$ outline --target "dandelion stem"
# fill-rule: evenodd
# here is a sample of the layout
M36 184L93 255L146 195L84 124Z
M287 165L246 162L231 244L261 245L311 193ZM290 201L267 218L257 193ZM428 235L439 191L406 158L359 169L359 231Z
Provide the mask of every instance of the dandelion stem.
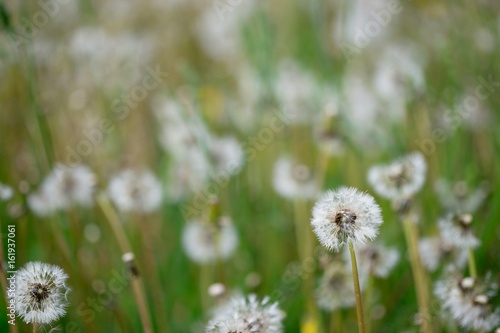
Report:
M353 244L349 241L349 247L351 259L353 278L354 287L356 300L356 305L358 325L358 329L360 333L365 333L362 302L359 281L359 277L358 273L356 257Z
M476 263L473 251L471 247L469 245L468 250L468 257L469 273L472 278L476 278L477 276L477 272Z
M107 220L109 223L123 253L132 252L131 247L122 224L120 222L117 214L105 194L101 194L98 198L98 202L105 215ZM152 333L152 327L146 300L145 291L140 278L139 275L131 273L132 286L134 297L136 301L144 332L147 333Z
M108 221L115 236L123 253L132 252L130 244L123 229L123 227L120 223L119 218L116 212L111 205L107 197L103 193L98 198L98 202L105 216Z
M306 228L306 226L303 222L307 220L307 201L295 200L293 205L294 207L294 214L296 238L300 262L302 263L309 258L313 258L314 254L314 236L310 228ZM303 291L306 302L306 311L305 320L315 322L315 323L319 322L319 314L314 300L312 296L314 293L314 288L313 271L305 271L303 286Z
M367 284L365 294L365 303L366 307L365 308L366 318L368 318L367 322L366 323L366 333L370 333L371 331L371 302L373 291L373 283L374 277L372 272L371 269L369 275L368 273Z
M341 309L337 309L333 311L330 317L330 332L333 333L342 332L342 314Z
M406 241L408 247L413 276L416 286L416 293L419 310L420 321L421 325L421 332L426 333L430 333L431 329L429 320L428 303L429 296L428 293L427 281L420 258L417 246L418 242L418 232L411 218L410 214L408 214L403 221Z
M36 333L37 331L37 323L35 322L33 322L33 333Z

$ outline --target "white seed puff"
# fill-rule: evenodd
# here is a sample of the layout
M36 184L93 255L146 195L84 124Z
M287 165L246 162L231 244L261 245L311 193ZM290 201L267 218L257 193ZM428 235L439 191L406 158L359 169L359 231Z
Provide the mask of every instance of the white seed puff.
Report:
M424 183L426 172L426 165L425 160L422 154L418 152L414 152L395 161L387 165L378 165L371 168L368 173L368 181L379 195L387 199L392 200L411 197L420 190Z
M226 333L230 332L247 333L279 333L283 332L283 328L282 321L284 317L284 313L279 308L277 303L271 303L267 296L260 302L256 296L252 294L247 297L239 295L233 297L225 303L215 310L213 317L209 322L206 328L206 333Z
M439 300L444 311L452 316L455 321L463 328L476 331L490 331L500 324L500 308L495 306L490 300L496 296L498 288L496 284L488 282L489 276L484 279L477 279L470 277L462 277L458 275L451 275L437 282L435 286L434 293Z
M329 311L333 311L339 308L347 308L355 306L355 295L354 286L352 282L352 274L345 263L334 261L327 266L323 275L321 278L319 285L315 292L315 295L318 306L322 309Z
M108 188L110 198L120 211L127 212L133 211L147 213L152 212L158 208L162 201L163 195L161 184L154 174L149 171L138 171L128 169L121 172L111 179Z
M70 290L66 283L68 277L64 271L57 266L38 262L30 262L16 272L16 293L15 297L16 305L16 313L27 323L47 324L59 319L66 313L67 301L67 295Z
M238 235L236 229L228 217L222 217L219 222L213 224L202 222L197 220L193 220L186 224L182 237L182 242L185 253L190 259L197 263L206 263L213 262L219 259L228 259L236 250L238 243Z
M327 248L337 251L346 243L351 242L356 246L364 244L369 240L373 239L377 236L379 227L383 222L380 208L373 198L370 194L363 193L354 188L343 187L334 191L328 191L322 195L313 208L311 225L321 244Z

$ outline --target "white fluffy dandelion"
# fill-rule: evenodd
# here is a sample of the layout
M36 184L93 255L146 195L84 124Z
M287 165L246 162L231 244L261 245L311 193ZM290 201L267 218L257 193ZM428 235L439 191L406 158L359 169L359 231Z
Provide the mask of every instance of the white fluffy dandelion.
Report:
M480 241L474 234L472 227L472 216L468 214L456 215L449 214L445 217L439 220L438 224L440 229L441 237L446 240L450 243L456 246L460 247L465 248L469 247L473 249L478 247L480 245Z
M500 308L494 306L491 302L491 298L497 294L497 286L488 282L488 278L484 281L468 277L462 278L459 276L451 276L451 277L438 281L435 286L434 293L441 302L443 310L450 314L461 327L469 330L482 331L489 331L500 325Z
M301 164L289 157L281 157L276 163L274 167L273 182L274 187L277 193L286 198L291 199L313 199L317 197L319 193L319 190L316 184L311 170L308 166Z
M108 192L111 199L118 209L124 212L128 212L132 211L146 213L152 212L158 208L162 200L163 193L160 181L156 177L151 171L147 171L124 170L111 179L108 188Z
M209 150L209 159L212 163L214 172L218 173L223 172L231 175L235 175L241 170L244 160L243 148L236 138L227 136L229 137L225 137L215 138L211 140Z
M313 208L313 215L311 223L314 231L322 245L329 249L338 250L346 243L351 243L355 246L361 245L373 239L377 236L379 227L382 223L381 209L370 194L363 193L354 188L343 187L334 191L328 191L322 195Z
M13 189L10 186L0 183L0 201L5 201L9 200L13 197L14 193Z
M462 246L458 247L451 243L447 239L440 236L422 238L419 242L419 251L422 262L426 269L432 272L436 271L442 262L449 262L449 264L458 268L464 268L467 262L467 248Z
M451 213L468 213L472 214L476 212L478 208L482 205L489 192L489 186L485 182L475 189L470 189L464 181L459 181L453 184L453 186L444 179L439 179L435 185L435 190L439 200L444 208Z
M82 165L76 165L69 168L56 167L44 180L41 186L36 192L31 194L28 198L28 204L34 213L41 216L47 215L57 210L66 210L70 208L74 205L89 206L93 203L93 198L96 182L96 178L88 166Z
M206 327L206 333L226 333L230 332L247 333L279 333L283 332L283 326L282 321L284 317L284 313L279 308L277 303L271 303L269 298L265 297L262 301L259 301L256 296L252 294L247 297L239 296L234 296L229 300L214 311L214 315Z
M16 272L16 293L15 297L17 314L27 323L46 324L50 323L65 315L67 304L67 295L70 290L66 284L67 276L62 269L56 266L39 262L29 262L22 268Z
M211 224L198 221L192 221L187 224L183 232L182 241L185 252L189 258L198 263L205 263L212 262L218 259L227 259L233 254L238 244L238 236L236 230L228 217L221 217L217 223Z
M315 293L318 306L323 309L329 311L333 311L339 308L347 308L355 306L355 295L354 286L352 282L352 274L349 268L344 263L335 261L327 266L318 286Z
M373 275L382 278L386 278L399 261L400 256L398 250L394 248L386 247L380 244L365 244L360 246L355 247L358 265L359 265L360 275ZM349 252L347 249L344 253L344 257L347 262L349 259Z
M368 173L368 181L379 195L388 199L398 199L411 197L420 190L424 183L426 172L426 164L423 156L420 152L415 152L386 165L380 165L372 167Z

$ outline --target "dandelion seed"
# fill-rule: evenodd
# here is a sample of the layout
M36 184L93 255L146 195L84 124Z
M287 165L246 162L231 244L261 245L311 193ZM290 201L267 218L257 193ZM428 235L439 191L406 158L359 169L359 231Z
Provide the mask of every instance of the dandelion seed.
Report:
M27 323L46 324L50 323L65 315L67 304L67 295L70 290L66 283L68 277L61 268L56 266L39 262L30 262L16 272L16 293L15 297L17 314Z
M355 297L354 286L352 282L352 274L349 268L344 263L335 261L327 266L318 286L315 293L318 306L323 309L329 311L333 311L339 308L347 308L355 306Z
M145 171L123 170L110 180L108 191L110 198L120 211L129 212L133 211L137 212L148 213L152 212L158 208L162 199L162 190L160 181L149 171Z
M276 163L274 167L273 182L274 187L277 193L288 199L313 199L317 197L319 191L310 168L305 165L299 163L288 157L281 157Z
M360 192L354 188L343 187L335 191L328 191L322 195L313 208L313 217L311 222L313 229L321 244L327 248L337 251L346 243L351 242L355 247L364 244L369 240L373 239L377 236L379 227L382 222L381 210L371 195Z
M411 197L421 189L425 180L426 168L426 164L422 154L416 152L397 160L388 165L381 165L372 167L368 173L368 181L379 195L385 198L394 200Z
M183 232L182 240L184 249L189 258L198 263L205 263L212 262L218 259L227 259L233 254L238 244L238 238L236 230L233 225L227 217L222 217L217 224L211 224L198 221L192 221L187 224Z
M279 308L277 303L270 303L268 296L261 301L258 300L256 296L252 294L246 298L238 295L233 297L214 311L214 315L207 325L206 329L206 333L226 333L230 332L247 333L279 333L283 332L283 326L282 321L284 317L284 313Z

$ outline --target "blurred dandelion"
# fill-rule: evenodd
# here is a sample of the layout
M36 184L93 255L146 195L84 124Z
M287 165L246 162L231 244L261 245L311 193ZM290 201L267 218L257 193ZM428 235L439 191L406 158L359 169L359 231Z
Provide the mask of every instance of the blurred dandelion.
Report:
M14 193L13 189L10 186L0 183L0 201L7 201L9 200L13 197Z
M372 167L368 173L368 181L379 195L385 198L394 200L398 199L411 197L420 190L425 180L426 169L426 165L423 154L416 152L399 159L387 165L381 165Z
M434 293L441 303L443 310L450 314L455 321L464 329L480 331L489 331L500 325L500 308L494 306L491 302L491 298L497 295L498 287L496 284L490 282L490 277L487 276L485 280L481 280L470 277L463 278L456 274L452 274L437 282L435 286Z
M327 265L322 276L315 294L318 306L323 309L330 311L333 311L339 308L347 308L352 307L356 304L354 288L352 281L352 272L343 262L335 261Z
M489 192L489 185L483 182L482 184L475 189L470 189L464 181L459 181L453 184L449 184L449 182L444 179L439 179L435 184L435 191L443 207L450 213L457 213L455 214L467 213L472 214L476 212L478 208L482 205Z
M87 166L83 165L76 165L69 168L62 169L57 167L46 177L38 190L28 196L28 205L34 213L40 216L45 216L51 214L57 210L66 210L75 205L90 206L93 202L93 196L97 180L95 176Z
M133 211L137 212L148 213L152 212L158 208L162 199L162 189L161 184L151 171L137 171L128 169L121 171L110 180L108 188L109 197L119 210L125 212L129 212Z
M188 257L195 262L203 264L216 261L218 259L227 259L233 254L238 244L238 236L236 230L228 217L221 217L217 223L213 224L194 220L187 223L183 231L182 242L184 249Z
M277 160L274 167L273 182L274 187L277 193L286 198L291 200L298 199L315 199L320 192L313 176L312 170L307 166L299 163L289 157L282 157Z

